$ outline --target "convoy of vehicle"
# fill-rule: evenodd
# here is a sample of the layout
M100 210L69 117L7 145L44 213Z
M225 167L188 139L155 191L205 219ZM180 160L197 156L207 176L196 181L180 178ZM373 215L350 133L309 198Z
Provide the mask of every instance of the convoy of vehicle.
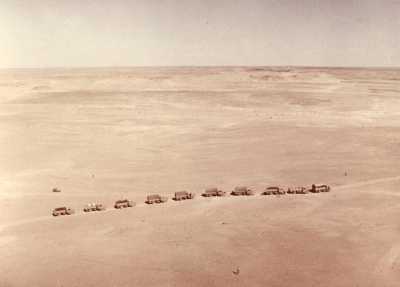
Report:
M312 184L311 188L301 187L290 187L286 189L278 186L270 186L265 188L261 195L274 195L297 194L317 193L328 192L331 190L330 186L325 184ZM230 194L234 196L245 196L254 195L254 191L246 186L237 186ZM226 192L221 190L216 187L208 188L202 193L202 197L218 197L225 196ZM168 197L165 197L158 194L152 194L147 196L145 203L150 204L156 204L168 202ZM196 194L185 191L179 191L174 194L173 200L177 201L193 199ZM115 202L114 207L115 209L119 209L133 207L137 204L129 199L120 199ZM71 215L75 213L74 209L64 206L53 209L52 214L54 216L67 215ZM90 203L85 205L83 209L84 212L101 211L106 209L102 203ZM60 190L55 188L52 192L60 192Z

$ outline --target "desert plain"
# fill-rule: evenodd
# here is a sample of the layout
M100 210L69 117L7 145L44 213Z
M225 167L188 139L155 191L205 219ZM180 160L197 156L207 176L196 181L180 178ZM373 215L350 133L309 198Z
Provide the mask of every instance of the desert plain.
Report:
M400 286L400 69L388 69L270 67L154 68L13 69L0 71L0 287L115 286L344 286ZM330 193L278 196L260 196L266 186L309 186L313 183L327 183L333 188ZM211 198L199 197L204 188L215 186L228 192L238 185L247 185L257 192L255 196ZM170 199L175 191L187 190L198 194L194 200L175 202ZM167 203L148 206L143 203L149 193L157 193L170 198ZM107 206L107 211L84 214L81 209L89 202L101 202ZM135 207L122 210L113 210L113 202L126 197L138 203ZM72 207L77 212L72 216L52 217L52 209L58 206ZM53 187L61 188L60 194L51 192Z

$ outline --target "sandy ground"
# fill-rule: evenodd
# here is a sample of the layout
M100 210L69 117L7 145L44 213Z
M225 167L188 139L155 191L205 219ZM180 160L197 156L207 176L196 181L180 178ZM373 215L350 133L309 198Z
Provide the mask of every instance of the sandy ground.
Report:
M2 70L0 76L0 286L301 286L397 286L400 281L400 174L400 70L288 68L122 68L115 69ZM167 196L184 189L200 194L206 187L217 186L229 192L235 185L248 185L257 191L257 195L250 197L200 198L184 202L168 201L165 205L147 206L143 204L146 194L156 192ZM329 183L332 187L332 193L263 197L258 194L268 185L308 185L314 182ZM110 209L100 213L82 214L82 205L93 201L105 203ZM69 205L78 211L74 216L51 218L52 207ZM136 207L125 210L112 210L113 201L127 197L139 203ZM63 190L57 194L50 192L55 185Z

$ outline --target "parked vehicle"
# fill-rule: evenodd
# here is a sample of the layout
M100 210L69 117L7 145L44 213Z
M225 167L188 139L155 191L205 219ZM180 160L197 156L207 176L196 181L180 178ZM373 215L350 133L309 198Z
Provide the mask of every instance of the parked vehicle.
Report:
M58 207L53 210L52 214L53 216L66 215L70 215L74 214L74 210L70 208L63 206L65 207Z
M275 186L270 186L272 187L267 187L263 193L261 194L264 195L282 195L286 194L286 191L282 188Z
M254 195L254 192L249 188L245 186L237 186L231 193L231 195L237 196L244 195Z
M296 192L296 188L291 188L289 187L286 191L287 194L295 194Z
M194 193L190 193L186 191L178 191L180 192L175 192L175 194L173 198L173 200L177 201L189 199L193 199L195 196L195 194Z
M158 194L151 194L153 195L148 195L146 201L144 202L148 204L159 203L163 203L167 202L168 198L167 197L163 197Z
M324 184L320 185L316 185L314 183L309 191L313 193L325 192L329 192L330 190L330 186Z
M52 191L53 192L57 192L55 193L60 192L61 192L61 190L57 188L53 188Z
M130 207L134 207L136 204L133 202L127 199L123 199L121 200L117 200L114 205L114 208L118 209Z
M309 192L307 188L303 187L299 187L295 188L295 193L298 194L307 194Z
M83 210L84 212L99 211L105 210L105 206L103 204L99 203L90 203L86 205Z
M223 196L227 195L225 194L227 193L223 191L218 189L219 188L213 187L215 188L210 188L206 189L204 193L201 195L204 197Z
M287 191L288 194L307 194L308 192L307 188L303 187L289 187Z

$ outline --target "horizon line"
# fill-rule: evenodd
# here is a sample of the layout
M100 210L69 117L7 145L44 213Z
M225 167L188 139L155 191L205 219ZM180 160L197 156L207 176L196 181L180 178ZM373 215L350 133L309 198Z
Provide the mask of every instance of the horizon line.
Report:
M106 65L102 66L101 65L97 66L54 66L32 67L28 66L20 67L0 67L0 70L35 70L68 69L115 69L144 68L283 68L324 69L394 69L392 70L400 69L400 66L350 66L340 65L336 66L312 65L306 66L308 65L125 65L120 65L110 66Z

